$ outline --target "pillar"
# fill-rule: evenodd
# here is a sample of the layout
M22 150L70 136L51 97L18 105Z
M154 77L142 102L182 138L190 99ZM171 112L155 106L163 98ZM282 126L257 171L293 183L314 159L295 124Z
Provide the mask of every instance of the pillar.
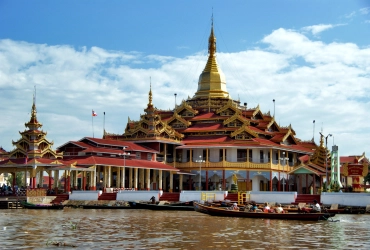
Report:
M133 182L133 170L131 167L129 170L129 188L132 189L133 188L133 184L132 186Z
M146 169L146 190L149 191L150 189L150 169Z
M162 187L164 191L167 191L167 177L166 179L167 172L164 172L163 175L163 179L162 177L163 183L163 187Z
M43 188L43 172L45 171L42 170L40 171L39 172L39 177L40 175L39 182L39 187L42 188Z
M138 168L134 168L134 187L135 191L138 190Z
M112 185L112 167L110 166L108 166L108 178L107 182L108 186L106 187L110 188Z
M159 170L159 174L158 181L159 181L158 188L159 190L163 190L163 188L162 183L163 185L162 172L164 170Z
M79 189L78 188L78 173L79 175L78 171L74 171L73 174L74 172L73 178L74 176L73 180L74 178L73 185L75 190Z
M171 192L172 194L173 190L173 172L171 172L169 173L170 177L170 184L169 182L170 185L169 192Z
M121 172L121 176L120 174L121 180L120 179L121 188L123 188L124 190L125 186L125 167L121 167L123 168L119 168Z
M86 190L86 175L85 177L86 173L87 172L83 171L81 173L81 180L82 190Z
M183 176L181 173L179 176L179 191L180 193L183 189Z
M121 169L120 167L116 167L117 172L116 179L116 188L121 188Z
M51 179L52 181L52 171L51 170L47 171L49 179L48 177L48 189L51 190L52 188Z
M270 185L270 190L268 191L272 191L272 171L270 171L270 181L269 179ZM270 158L270 163L271 161L271 156Z

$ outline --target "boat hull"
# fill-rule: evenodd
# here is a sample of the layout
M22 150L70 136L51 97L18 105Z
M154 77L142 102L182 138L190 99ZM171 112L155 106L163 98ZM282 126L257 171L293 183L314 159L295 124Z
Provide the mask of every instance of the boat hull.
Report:
M64 208L64 206L62 205L52 205L48 206L38 205L31 204L21 203L21 206L26 209L35 209L52 210L60 210Z
M166 210L185 211L194 211L194 207L191 205L185 205L167 204L160 205L156 204L151 204L136 202L129 202L131 208L140 209L159 210ZM182 203L177 203L180 204L184 204Z
M108 206L92 205L82 205L81 207L84 209L134 209L130 206Z
M325 213L275 213L253 212L248 212L233 210L229 210L225 208L221 208L208 206L197 203L194 203L195 210L199 212L206 213L213 216L239 217L250 218L274 219L289 220L298 220L311 221L326 220L330 217L336 216L335 214Z

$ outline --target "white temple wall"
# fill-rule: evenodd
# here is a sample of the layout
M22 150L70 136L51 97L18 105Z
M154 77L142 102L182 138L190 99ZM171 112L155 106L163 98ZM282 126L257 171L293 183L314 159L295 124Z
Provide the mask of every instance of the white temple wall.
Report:
M237 148L227 148L226 151L227 149L226 157L226 161L231 162L237 162Z

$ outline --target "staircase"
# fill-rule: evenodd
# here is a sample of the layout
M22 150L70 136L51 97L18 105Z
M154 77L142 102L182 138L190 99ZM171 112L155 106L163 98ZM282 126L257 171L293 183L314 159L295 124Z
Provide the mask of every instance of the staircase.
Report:
M320 199L320 195L301 194L298 194L296 200L295 198L295 202L290 203L292 204L297 205L300 203L312 204L314 200L317 200L318 203L321 203Z
M230 200L232 202L238 202L238 193L228 193L228 194L225 199L226 200Z
M102 193L98 198L98 200L116 200L117 194L115 193Z
M55 199L50 203L55 204L59 204L65 201L65 200L69 200L69 194L57 194Z
M160 198L159 197L159 201L163 201L178 202L180 199L180 193L172 193L164 192Z

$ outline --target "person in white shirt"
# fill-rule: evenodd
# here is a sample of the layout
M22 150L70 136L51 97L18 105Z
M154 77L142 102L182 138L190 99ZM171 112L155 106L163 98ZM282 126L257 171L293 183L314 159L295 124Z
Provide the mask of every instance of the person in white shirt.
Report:
M321 211L321 207L319 203L318 204L317 200L315 200L313 201L314 205L312 207L311 213L312 212L320 213Z

